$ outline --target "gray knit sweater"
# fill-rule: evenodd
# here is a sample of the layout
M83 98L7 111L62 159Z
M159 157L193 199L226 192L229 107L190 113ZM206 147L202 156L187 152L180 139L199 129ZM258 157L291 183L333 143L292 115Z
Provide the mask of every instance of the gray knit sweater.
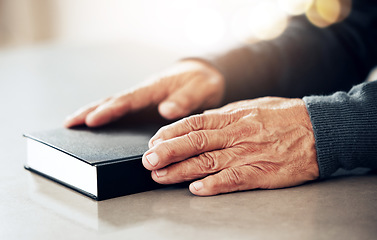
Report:
M363 83L371 69L377 65L377 0L354 0L351 13L345 20L326 28L319 28L312 25L303 15L292 19L288 28L279 38L246 46L240 46L218 54L203 57L224 74L227 84L225 102L229 102L263 96L302 97L306 104L312 122L316 143L317 157L321 178L328 177L339 168L350 169L358 167L377 168L377 82Z

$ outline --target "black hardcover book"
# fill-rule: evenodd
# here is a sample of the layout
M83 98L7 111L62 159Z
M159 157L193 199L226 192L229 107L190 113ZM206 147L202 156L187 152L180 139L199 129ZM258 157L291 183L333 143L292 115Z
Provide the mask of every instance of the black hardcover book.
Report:
M26 169L32 171L84 194L96 200L102 200L140 192L155 189L161 186L153 181L149 171L143 167L141 160L142 155L148 148L148 141L161 125L138 125L132 124L127 126L114 124L106 127L91 129L84 127L80 127L72 129L59 128L53 130L37 132L23 135L27 138L27 160L25 166Z

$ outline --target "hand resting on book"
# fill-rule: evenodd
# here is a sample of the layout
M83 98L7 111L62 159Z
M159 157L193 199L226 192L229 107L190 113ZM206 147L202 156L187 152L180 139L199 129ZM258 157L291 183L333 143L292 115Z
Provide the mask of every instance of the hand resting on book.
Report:
M143 165L152 172L152 177L157 183L168 184L201 179L190 184L190 191L194 194L202 196L258 188L279 188L297 185L318 178L319 173L316 157L315 142L311 123L304 102L300 99L272 98L268 97L232 103L221 108L207 111L202 114L189 117L161 128L150 141L150 149L143 155ZM194 112L214 107L220 104L225 92L224 77L215 69L203 63L189 60L180 62L137 88L91 104L80 109L66 119L65 126L70 127L85 124L90 127L100 126L118 119L125 115L158 106L159 115L167 119L174 119L186 116Z
M201 179L190 184L190 191L194 194L203 196L229 192L259 188L266 189L279 188L293 186L318 178L319 172L316 157L315 142L311 123L304 102L300 99L291 99L266 97L258 99L235 102L218 109L207 111L203 114L191 116L164 127L159 130L151 139L149 144L150 148L143 156L143 163L146 168L152 171L152 177L157 183L168 184Z
M222 100L224 93L224 79L218 70L203 62L194 60L184 60L151 78L135 89L127 90L113 96L90 104L81 108L71 115L67 117L64 123L66 127L71 127L84 124L91 127L95 127L103 125L116 120L129 113L137 111L153 106L158 106L158 110L161 116L169 120L184 117L196 111L200 111L218 106Z

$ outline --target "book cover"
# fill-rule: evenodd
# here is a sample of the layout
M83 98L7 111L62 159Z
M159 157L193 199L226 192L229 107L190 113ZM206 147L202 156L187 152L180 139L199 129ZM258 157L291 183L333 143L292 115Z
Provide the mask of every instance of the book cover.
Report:
M104 127L98 128L77 127L73 129L59 128L51 130L36 132L24 135L27 139L27 160L25 164L25 168L86 195L96 200L102 200L140 192L155 189L161 186L153 181L149 171L143 167L141 160L142 155L148 148L148 141L159 128L162 125L156 124L121 124L112 124Z

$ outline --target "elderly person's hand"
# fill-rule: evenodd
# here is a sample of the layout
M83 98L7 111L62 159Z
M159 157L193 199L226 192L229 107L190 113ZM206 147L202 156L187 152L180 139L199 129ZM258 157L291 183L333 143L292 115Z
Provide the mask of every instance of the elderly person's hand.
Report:
M195 111L211 108L218 106L222 100L224 94L225 88L224 78L218 70L203 62L194 60L186 60L177 63L161 73L153 77L140 86L132 90L125 91L111 97L88 105L80 109L66 119L65 126L68 127L84 124L91 127L99 126L114 121L128 113L138 111L150 106L157 106L161 116L167 119L175 119L186 116Z
M143 156L142 160L145 167L152 171L152 177L157 183L169 184L195 180L188 189L194 194L204 196L236 191L260 188L265 189L281 188L298 185L318 178L319 172L316 157L315 142L311 123L304 102L300 99L291 99L266 97L258 99L236 102L220 108L186 118L160 129L150 141L150 148Z

